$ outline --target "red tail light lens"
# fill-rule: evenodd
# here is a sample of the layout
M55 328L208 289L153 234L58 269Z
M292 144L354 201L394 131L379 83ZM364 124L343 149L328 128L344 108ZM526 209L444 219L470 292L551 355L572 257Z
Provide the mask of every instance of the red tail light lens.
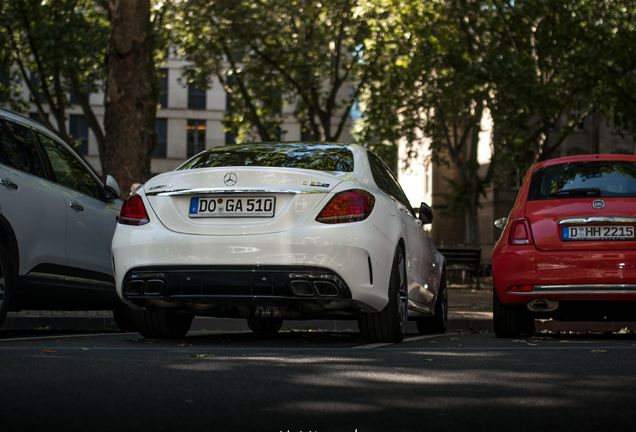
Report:
M119 223L121 224L138 226L147 224L150 221L142 200L140 196L135 194L126 199L123 204L120 212Z
M316 221L327 224L332 224L354 222L365 220L372 212L375 202L375 197L370 193L364 190L355 189L338 193L331 199L316 218Z
M526 245L533 244L532 234L531 231L529 221L527 218L522 218L514 221L512 223L509 236L509 243L513 245Z

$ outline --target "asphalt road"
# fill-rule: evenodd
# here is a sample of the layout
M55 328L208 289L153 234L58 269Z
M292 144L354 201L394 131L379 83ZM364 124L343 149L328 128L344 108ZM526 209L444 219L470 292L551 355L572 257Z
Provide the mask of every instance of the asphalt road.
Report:
M498 339L490 333L456 333L434 336L409 335L404 344L369 346L353 331L289 331L266 337L246 332L190 332L185 339L169 341L148 340L135 333L63 333L4 330L0 332L0 422L2 431L111 431L115 430L172 431L322 431L500 431L634 431L636 382L636 338L632 335L579 335L547 334L530 339Z

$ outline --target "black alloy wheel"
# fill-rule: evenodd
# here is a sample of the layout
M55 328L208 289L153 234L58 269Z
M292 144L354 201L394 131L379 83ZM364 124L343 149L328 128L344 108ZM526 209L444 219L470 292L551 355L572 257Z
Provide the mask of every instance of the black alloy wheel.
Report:
M154 339L174 339L183 338L188 332L195 315L187 314L177 314L173 308L158 308L150 310L135 310L131 309L130 314L132 317L135 328L143 337Z
M448 296L446 278L446 274L444 273L441 280L438 294L436 299L434 315L431 317L420 318L416 320L419 334L443 334L447 332L448 314Z
M369 342L376 342L397 343L402 341L406 334L408 319L408 295L405 256L401 246L398 246L395 253L391 273L388 290L388 294L389 302L382 311L375 313L369 313L361 312L358 316L358 324L362 337Z

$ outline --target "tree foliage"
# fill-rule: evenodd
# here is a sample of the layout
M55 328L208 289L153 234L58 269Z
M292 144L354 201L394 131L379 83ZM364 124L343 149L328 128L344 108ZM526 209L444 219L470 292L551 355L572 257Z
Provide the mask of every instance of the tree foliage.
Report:
M565 138L584 117L597 110L611 117L632 102L634 74L634 3L627 0L440 0L424 2L412 0L393 0L385 3L398 17L396 31L401 33L403 43L385 55L377 77L364 97L365 113L362 136L390 147L402 140L411 143L420 141L422 136L430 137L433 158L442 163L452 163L457 169L458 179L449 179L452 191L447 200L450 212L464 216L468 243L479 242L477 214L481 197L494 178L505 179L519 171L523 172L535 161L552 157ZM494 121L493 155L487 172L480 171L477 159L477 145L481 117L488 112ZM559 129L560 137L556 142L548 140L548 132L559 126L558 120L568 116L576 107L579 113Z
M248 132L255 130L259 138L264 141L275 139L284 119L281 110L283 105L294 104L294 116L312 139L324 141L337 141L348 124L352 107L368 84L384 42L382 33L371 33L369 23L378 13L369 2L358 0L326 0L319 2L307 0L238 0L233 2L198 0L183 1L180 41L186 59L192 61L192 66L185 70L190 81L206 82L215 76L231 97L231 109L225 119L227 127L238 134L240 141L253 139Z
M81 106L102 151L104 136L86 97L88 93L97 91L104 77L103 65L108 33L108 25L105 12L92 0L59 0L44 2L37 0L6 0L0 4L0 39L0 64L2 74L10 78L2 87L3 95L11 100L12 108L19 110L25 109L25 101L21 100L20 83L26 83L41 121L68 142L72 141L66 127L66 111L70 106L69 95L73 95ZM55 120L55 125L50 121L45 104Z

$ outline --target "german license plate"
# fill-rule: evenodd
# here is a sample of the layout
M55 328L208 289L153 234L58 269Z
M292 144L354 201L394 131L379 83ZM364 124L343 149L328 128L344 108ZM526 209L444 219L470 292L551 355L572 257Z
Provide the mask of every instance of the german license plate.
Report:
M635 240L635 230L633 225L628 226L624 225L619 226L613 225L608 226L568 226L562 227L562 238L564 241L601 240Z
M194 218L213 218L266 217L273 217L275 209L275 197L235 197L231 198L223 197L206 198L198 197L193 197L190 202L189 217Z

